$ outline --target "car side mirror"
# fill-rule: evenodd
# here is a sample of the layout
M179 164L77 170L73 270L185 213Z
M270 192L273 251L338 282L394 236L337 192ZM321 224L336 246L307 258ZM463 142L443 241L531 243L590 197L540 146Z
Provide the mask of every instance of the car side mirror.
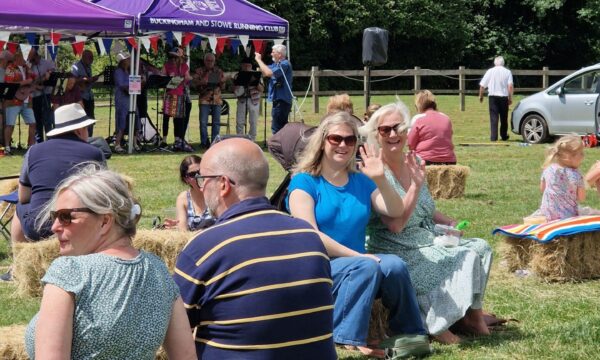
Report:
M564 95L562 86L560 87L558 87L555 91L555 92L559 97Z

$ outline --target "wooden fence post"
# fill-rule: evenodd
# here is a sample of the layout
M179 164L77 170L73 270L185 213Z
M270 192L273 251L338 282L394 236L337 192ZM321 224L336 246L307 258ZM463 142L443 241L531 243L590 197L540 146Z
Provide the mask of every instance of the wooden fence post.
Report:
M318 96L319 90L319 67L317 66L312 66L312 71L311 75L313 79L312 80L312 91L313 105L313 109L314 113L319 113L319 94Z
M415 94L419 91L421 90L421 80L420 67L416 66L414 68L415 73L414 74L414 92Z
M370 94L370 70L369 66L364 66L363 71L364 83L364 87L363 92L364 90L364 95L365 109L367 109L369 105L370 99L369 100Z
M459 89L460 107L460 111L465 111L465 93L466 87L465 82L466 84L465 75L465 67L463 66L459 66Z
M542 88L547 88L549 84L549 67L545 66L544 66L542 70Z

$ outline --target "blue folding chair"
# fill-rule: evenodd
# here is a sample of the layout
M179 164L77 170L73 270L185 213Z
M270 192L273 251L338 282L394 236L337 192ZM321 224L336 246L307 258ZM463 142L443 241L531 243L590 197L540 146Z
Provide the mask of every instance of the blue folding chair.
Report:
M6 203L6 206L0 215L0 233L6 240L10 242L11 237L10 230L10 224L12 219L14 215L14 211L10 210L18 203L18 193L15 189L15 191L6 195L0 196L0 201Z

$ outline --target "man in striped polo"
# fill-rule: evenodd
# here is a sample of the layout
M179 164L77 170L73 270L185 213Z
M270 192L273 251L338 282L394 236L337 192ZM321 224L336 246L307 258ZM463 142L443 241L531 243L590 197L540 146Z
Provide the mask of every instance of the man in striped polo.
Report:
M328 256L317 232L308 223L273 209L265 195L269 172L268 162L260 148L251 141L241 138L231 138L215 144L205 153L196 179L199 187L203 189L207 207L218 219L216 224L200 233L184 249L178 258L174 278L180 289L195 336L198 359L335 359L336 355L332 337L332 283Z

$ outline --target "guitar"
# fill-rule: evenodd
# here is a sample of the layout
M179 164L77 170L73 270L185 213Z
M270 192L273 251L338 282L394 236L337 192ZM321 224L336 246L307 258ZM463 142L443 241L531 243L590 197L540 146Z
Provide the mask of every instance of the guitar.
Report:
M28 99L34 91L39 90L42 84L49 76L50 72L48 72L47 75L38 77L34 79L30 84L20 86L18 90L16 91L15 95L15 99L22 101L24 101Z

